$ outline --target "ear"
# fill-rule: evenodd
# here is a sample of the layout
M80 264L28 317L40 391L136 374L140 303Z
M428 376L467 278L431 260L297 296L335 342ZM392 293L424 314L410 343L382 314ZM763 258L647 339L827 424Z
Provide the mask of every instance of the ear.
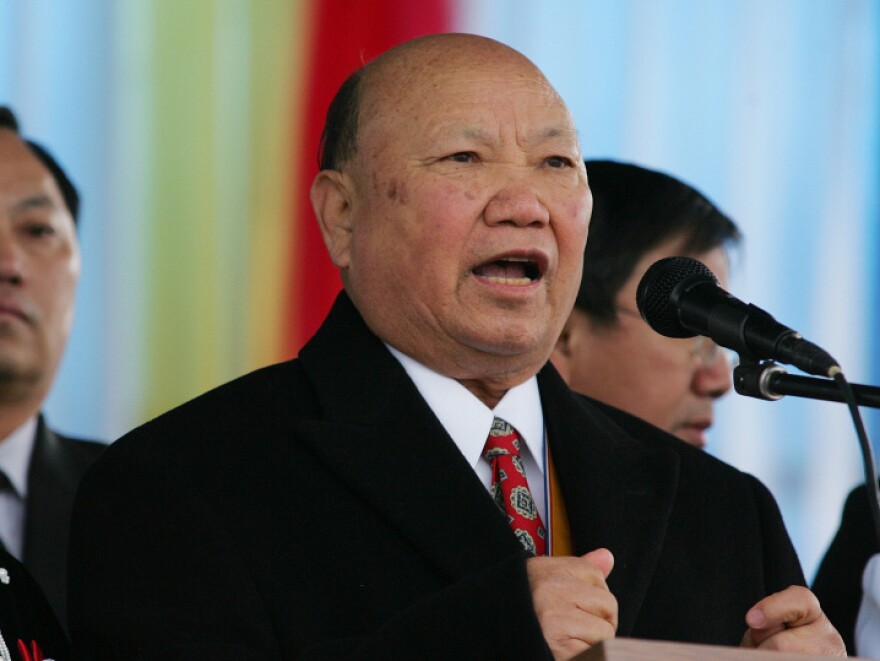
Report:
M574 323L573 314L570 314L565 323L554 348L554 354L557 354L565 358L569 358L572 354L572 345L571 347L573 329Z
M572 355L571 347L572 335L572 328L573 320L571 314L566 321L559 337L550 356L550 360L563 379L566 383L570 383L570 363Z
M337 268L343 270L348 268L350 261L351 243L353 226L354 198L353 184L349 176L341 172L333 170L324 170L319 172L312 184L310 191L310 197L323 239L332 261Z

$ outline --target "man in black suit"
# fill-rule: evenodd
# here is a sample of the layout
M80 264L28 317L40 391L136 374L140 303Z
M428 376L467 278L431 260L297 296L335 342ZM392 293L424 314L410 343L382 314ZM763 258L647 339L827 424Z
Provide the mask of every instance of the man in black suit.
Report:
M841 634L850 654L876 654L877 646L876 622L862 625L874 630L861 632L861 636L857 636L857 624L861 607L865 607L863 581L867 565L880 551L880 547L874 527L869 498L866 487L861 485L850 492L845 502L840 525L818 569L812 588L822 601L828 615ZM873 645L872 649L865 649L864 638L869 638ZM876 603L878 597L869 590L868 599Z
M104 445L65 438L49 429L39 412L57 371L73 319L74 291L81 266L75 224L78 211L78 193L58 164L42 147L19 136L16 119L8 108L0 107L0 440L0 542L27 567L41 587L63 623L66 609L66 559L69 521L74 495L80 478Z
M322 327L294 361L265 368L212 391L132 432L109 449L84 478L72 518L70 603L73 644L88 659L223 658L549 659L571 657L600 640L620 635L828 652L843 650L838 636L803 583L803 576L773 500L760 483L631 416L571 393L547 361L576 294L590 211L590 193L573 123L561 99L531 62L501 43L470 35L435 35L403 44L381 56L345 81L329 110L320 172L312 185L312 201L330 256L341 271L345 288ZM551 555L533 555L547 543Z

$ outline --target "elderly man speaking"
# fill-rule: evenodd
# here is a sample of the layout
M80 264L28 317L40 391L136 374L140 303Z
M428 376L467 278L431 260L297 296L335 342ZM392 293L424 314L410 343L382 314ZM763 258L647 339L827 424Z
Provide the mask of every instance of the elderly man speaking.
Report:
M320 173L312 186L313 204L330 256L342 273L344 289L323 325L296 360L251 373L152 421L115 443L86 478L73 515L70 606L74 645L86 659L217 658L562 659L616 635L833 653L842 650L839 637L803 584L800 567L772 498L760 483L635 418L572 393L547 361L577 292L592 201L573 123L565 104L534 65L517 52L488 38L438 34L404 44L384 54L347 79L328 112Z

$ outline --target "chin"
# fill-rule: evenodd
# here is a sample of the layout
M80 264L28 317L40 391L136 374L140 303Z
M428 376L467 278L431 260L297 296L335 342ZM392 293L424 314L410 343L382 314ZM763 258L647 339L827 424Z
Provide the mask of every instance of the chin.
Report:
M40 377L40 373L33 369L27 368L29 367L20 363L22 362L10 361L4 357L0 359L0 383L28 383L37 381Z
M518 328L502 326L489 332L474 334L472 345L487 353L505 356L513 356L540 352L546 345L548 358L552 348L552 343L548 343L543 336L532 329L522 327Z

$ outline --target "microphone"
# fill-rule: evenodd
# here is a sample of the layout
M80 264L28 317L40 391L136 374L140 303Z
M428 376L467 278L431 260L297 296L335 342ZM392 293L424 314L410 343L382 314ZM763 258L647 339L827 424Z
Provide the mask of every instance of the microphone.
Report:
M773 360L792 365L809 374L830 377L841 371L837 361L821 348L803 338L800 334L776 321L771 315L755 305L744 303L721 288L714 274L703 263L688 257L668 257L658 261L651 266L640 281L636 297L637 306L644 320L657 332L667 337L684 338L699 335L707 336L721 346L727 347L756 360Z

